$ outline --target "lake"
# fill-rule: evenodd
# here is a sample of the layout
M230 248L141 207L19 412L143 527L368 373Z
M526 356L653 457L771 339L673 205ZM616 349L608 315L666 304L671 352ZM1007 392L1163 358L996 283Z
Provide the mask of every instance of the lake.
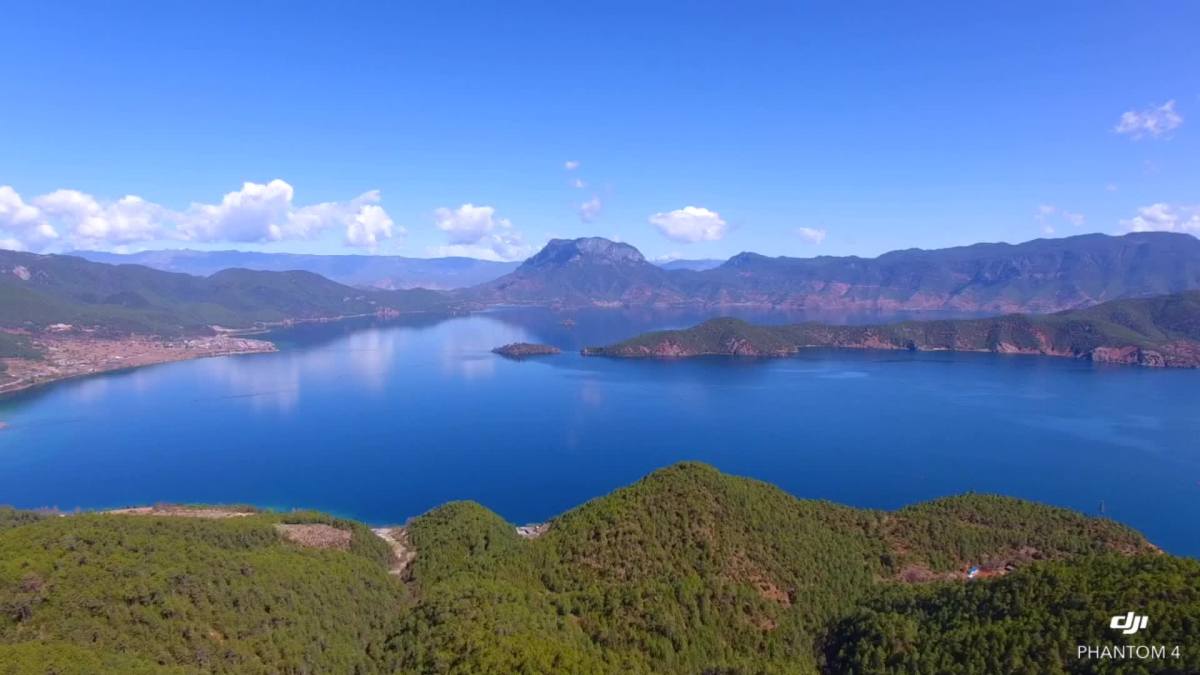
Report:
M76 380L0 398L0 470L0 502L22 507L97 508L164 502L247 503L276 508L308 507L377 524L397 523L451 499L475 499L516 523L540 521L679 460L701 460L725 471L767 480L800 497L828 499L856 506L886 508L967 491L1002 493L1106 515L1137 528L1170 553L1200 556L1200 372L1097 365L1065 359L977 354L811 351L794 358L764 361L711 358L675 362L611 360L578 355L580 346L608 343L650 328L689 325L700 317L686 313L501 310L469 316L307 326L276 334L281 352L183 362ZM561 355L514 363L489 353L493 347L513 341L549 342L565 349ZM795 316L748 317L783 322Z

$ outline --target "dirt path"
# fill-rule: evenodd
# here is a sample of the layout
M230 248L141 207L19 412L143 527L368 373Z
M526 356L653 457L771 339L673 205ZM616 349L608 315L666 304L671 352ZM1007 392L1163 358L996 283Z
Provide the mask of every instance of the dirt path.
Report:
M395 575L402 575L417 554L408 543L407 532L403 527L389 528L372 528L372 532L389 544L393 552L393 560L388 573Z
M550 527L550 523L534 523L515 527L516 533L522 538L531 540L542 536Z

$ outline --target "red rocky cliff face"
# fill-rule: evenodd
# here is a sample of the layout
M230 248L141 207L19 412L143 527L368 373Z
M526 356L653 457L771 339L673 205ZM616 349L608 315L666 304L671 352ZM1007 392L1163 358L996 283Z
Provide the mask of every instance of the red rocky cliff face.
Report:
M1098 347L1090 352L1090 357L1094 362L1145 366L1150 367L1178 367L1193 368L1200 367L1200 344L1188 342L1172 342L1156 350L1145 349L1133 346L1117 347Z

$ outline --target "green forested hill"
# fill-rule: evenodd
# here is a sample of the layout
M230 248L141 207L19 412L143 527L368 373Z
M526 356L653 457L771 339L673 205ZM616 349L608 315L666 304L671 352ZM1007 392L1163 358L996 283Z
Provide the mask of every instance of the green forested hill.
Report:
M363 526L314 514L260 514L221 520L115 515L48 517L0 510L0 674L58 672L391 673L726 673L914 672L961 657L974 666L946 672L994 672L978 654L999 650L1014 664L1055 663L1067 672L1094 672L1071 658L1077 639L1112 640L1101 620L1118 611L1164 608L1153 638L1185 642L1200 616L1200 563L1158 554L1134 531L1109 521L1013 499L976 495L948 498L888 513L797 499L765 483L725 475L700 464L680 464L562 515L539 538L525 539L493 512L469 501L447 504L407 524L404 539L417 555L401 576L388 574L388 548ZM351 533L347 550L314 550L283 540L273 526L282 521L328 523ZM964 564L1018 559L1016 572L996 579L963 581ZM910 585L899 580L915 567L940 580ZM1034 635L1034 622L1051 614L1053 630ZM1136 575L1137 582L1121 585L1120 576Z
M103 515L40 518L32 522L16 523L0 513L0 673L158 672L160 666L180 666L182 672L256 673L330 673L377 672L383 644L403 597L386 571L387 547L362 526L313 514L266 515L220 520ZM304 549L282 543L272 524L279 521L332 522L353 530L355 545L347 552Z
M1034 565L1002 578L984 583L895 586L886 589L830 628L823 640L829 672L862 674L989 673L1052 675L1063 673L1200 673L1200 565L1195 560L1156 556L1104 556ZM1114 645L1163 645L1167 658L1139 661L1078 660L1078 646ZM1151 617L1146 633L1127 637L1109 628L1110 616L1132 611Z
M37 328L56 323L98 327L115 331L166 334L206 331L210 325L243 328L259 323L368 314L383 311L425 311L445 308L449 303L443 294L419 289L402 291L366 290L349 287L305 271L266 272L230 268L207 277L165 272L138 265L107 265L69 256L0 251L0 328Z
M733 318L715 318L688 329L650 332L610 346L584 349L584 354L623 357L685 357L707 355L781 356L809 347L832 347L878 349L976 351L1054 355L1142 365L1200 367L1200 291L1188 291L1169 295L1115 300L1084 309L1041 315L1014 314L980 319L909 321L876 325L834 325L811 323L788 325L755 325Z

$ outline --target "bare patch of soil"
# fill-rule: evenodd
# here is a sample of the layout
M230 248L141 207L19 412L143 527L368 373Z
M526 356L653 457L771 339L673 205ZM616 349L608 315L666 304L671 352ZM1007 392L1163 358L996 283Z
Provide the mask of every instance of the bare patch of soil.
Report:
M517 535L526 539L535 539L543 535L550 527L550 523L536 523L515 527Z
M304 547L324 549L349 550L352 534L349 530L344 530L325 524L281 524L275 524L275 529L281 533L285 538Z

